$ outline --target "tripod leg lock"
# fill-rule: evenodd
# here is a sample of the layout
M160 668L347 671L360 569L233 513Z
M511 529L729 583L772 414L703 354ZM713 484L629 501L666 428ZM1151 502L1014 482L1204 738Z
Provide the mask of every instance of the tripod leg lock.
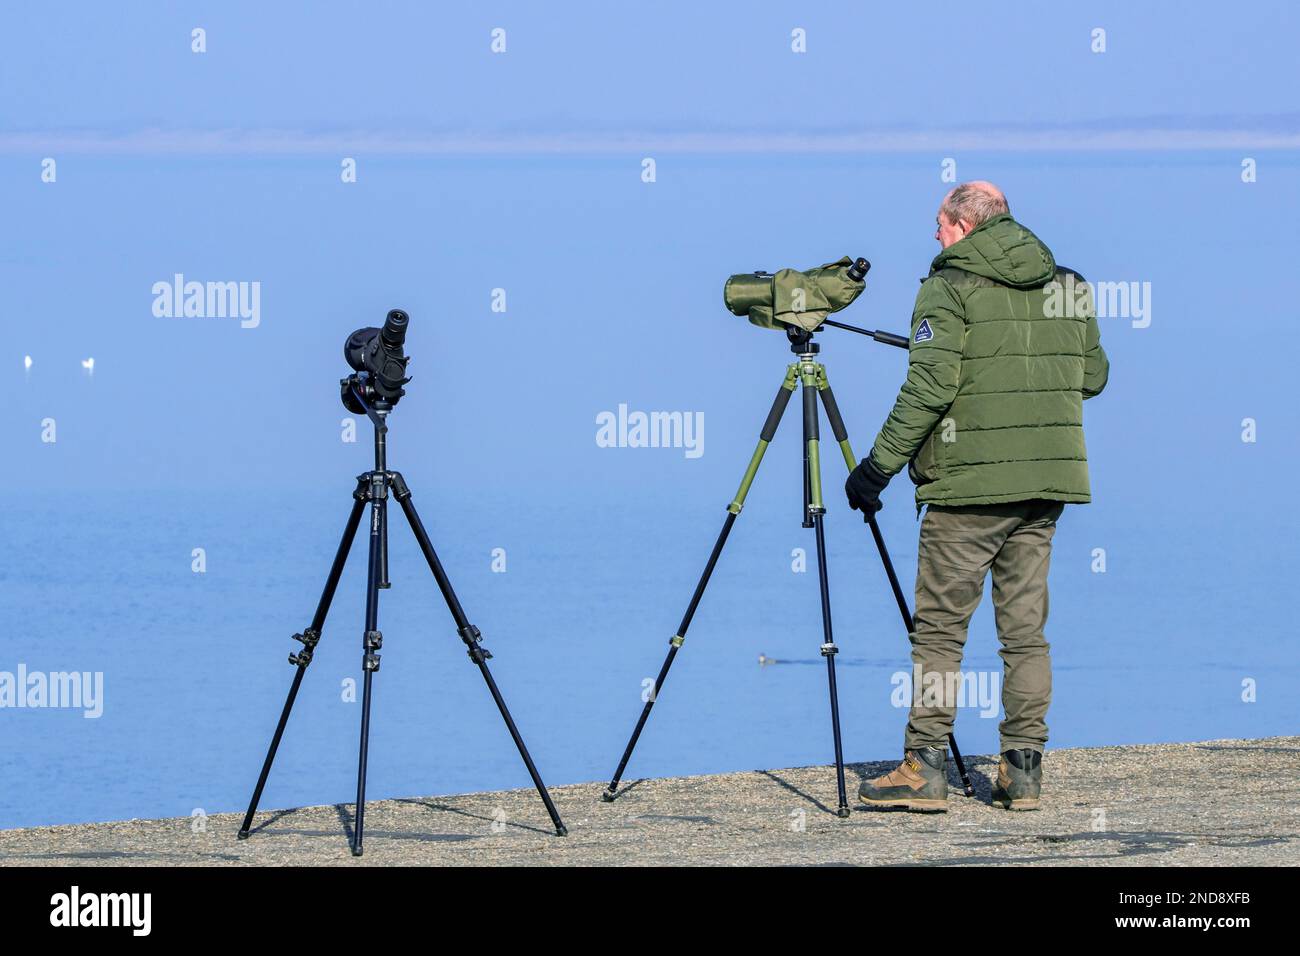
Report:
M362 667L364 672L377 672L380 668L380 655L373 653L366 653L363 657Z
M685 636L680 634L679 634L672 637L669 642L672 647L679 648L684 644Z
M388 472L389 482L393 489L394 498L400 502L410 498L411 492L402 475L397 472Z
M367 651L372 651L381 649L383 644L383 636L381 631L377 630L365 631L363 645Z
M479 629L474 624L467 624L463 627L458 629L458 634L466 645L468 650L468 657L477 664L481 664L492 657L492 653L481 646L482 635Z
M838 647L832 642L828 642L821 645L820 652L822 655L828 657L836 655L838 652Z
M314 650L320 639L320 634L318 630L308 628L303 632L292 635L293 639L301 642L304 646L302 651L289 655L288 660L293 665L305 668L311 662Z

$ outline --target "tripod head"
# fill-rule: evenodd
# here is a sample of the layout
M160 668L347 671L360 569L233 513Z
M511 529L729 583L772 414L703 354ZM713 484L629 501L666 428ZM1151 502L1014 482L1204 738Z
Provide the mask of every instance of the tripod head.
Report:
M905 349L909 349L909 338L878 330L869 330L827 319L813 331L808 331L792 326L785 327L791 350L796 355L819 353L821 347L811 340L815 332L823 331L825 325L854 332L871 338L877 342Z
M822 324L868 336L879 343L895 346L907 350L909 346L909 338L878 330L869 330L832 320L825 320Z
M790 345L790 351L798 356L813 355L820 352L820 345L812 341L814 333L794 326L786 326L786 332Z

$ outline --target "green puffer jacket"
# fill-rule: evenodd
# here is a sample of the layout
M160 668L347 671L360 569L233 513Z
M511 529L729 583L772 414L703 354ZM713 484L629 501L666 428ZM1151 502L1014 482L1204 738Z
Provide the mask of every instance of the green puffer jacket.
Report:
M870 454L878 468L891 476L906 467L917 486L916 504L962 505L1013 502L1035 499L1088 503L1090 494L1082 419L1082 400L1102 392L1109 375L1089 288L1077 274L1057 267L1051 252L1035 235L1006 214L987 221L936 256L918 294L912 319L907 378Z

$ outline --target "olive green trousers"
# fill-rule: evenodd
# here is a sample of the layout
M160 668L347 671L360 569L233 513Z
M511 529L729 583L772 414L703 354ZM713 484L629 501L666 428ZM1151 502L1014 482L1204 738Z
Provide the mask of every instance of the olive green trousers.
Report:
M1041 752L1049 734L1045 719L1051 696L1050 647L1043 633L1048 614L1048 574L1053 533L1064 505L1060 502L1037 500L1007 504L928 507L921 524L912 644L913 700L905 735L905 747L946 746L963 692L960 669L969 623L982 598L985 576L991 571L996 625L1004 668L1001 694L1004 717L999 726L1001 751L1030 748ZM969 693L972 675L967 675L965 694Z

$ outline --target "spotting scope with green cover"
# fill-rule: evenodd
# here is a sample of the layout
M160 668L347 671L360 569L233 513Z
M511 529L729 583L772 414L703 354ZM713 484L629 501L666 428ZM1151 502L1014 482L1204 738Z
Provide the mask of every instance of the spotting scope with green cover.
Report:
M840 311L853 303L863 290L870 264L864 257L853 260L846 256L836 261L803 271L784 269L775 273L759 272L738 274L730 277L724 287L724 304L733 315L747 317L752 324L768 329L783 330L793 327L811 333L823 324L829 314Z

